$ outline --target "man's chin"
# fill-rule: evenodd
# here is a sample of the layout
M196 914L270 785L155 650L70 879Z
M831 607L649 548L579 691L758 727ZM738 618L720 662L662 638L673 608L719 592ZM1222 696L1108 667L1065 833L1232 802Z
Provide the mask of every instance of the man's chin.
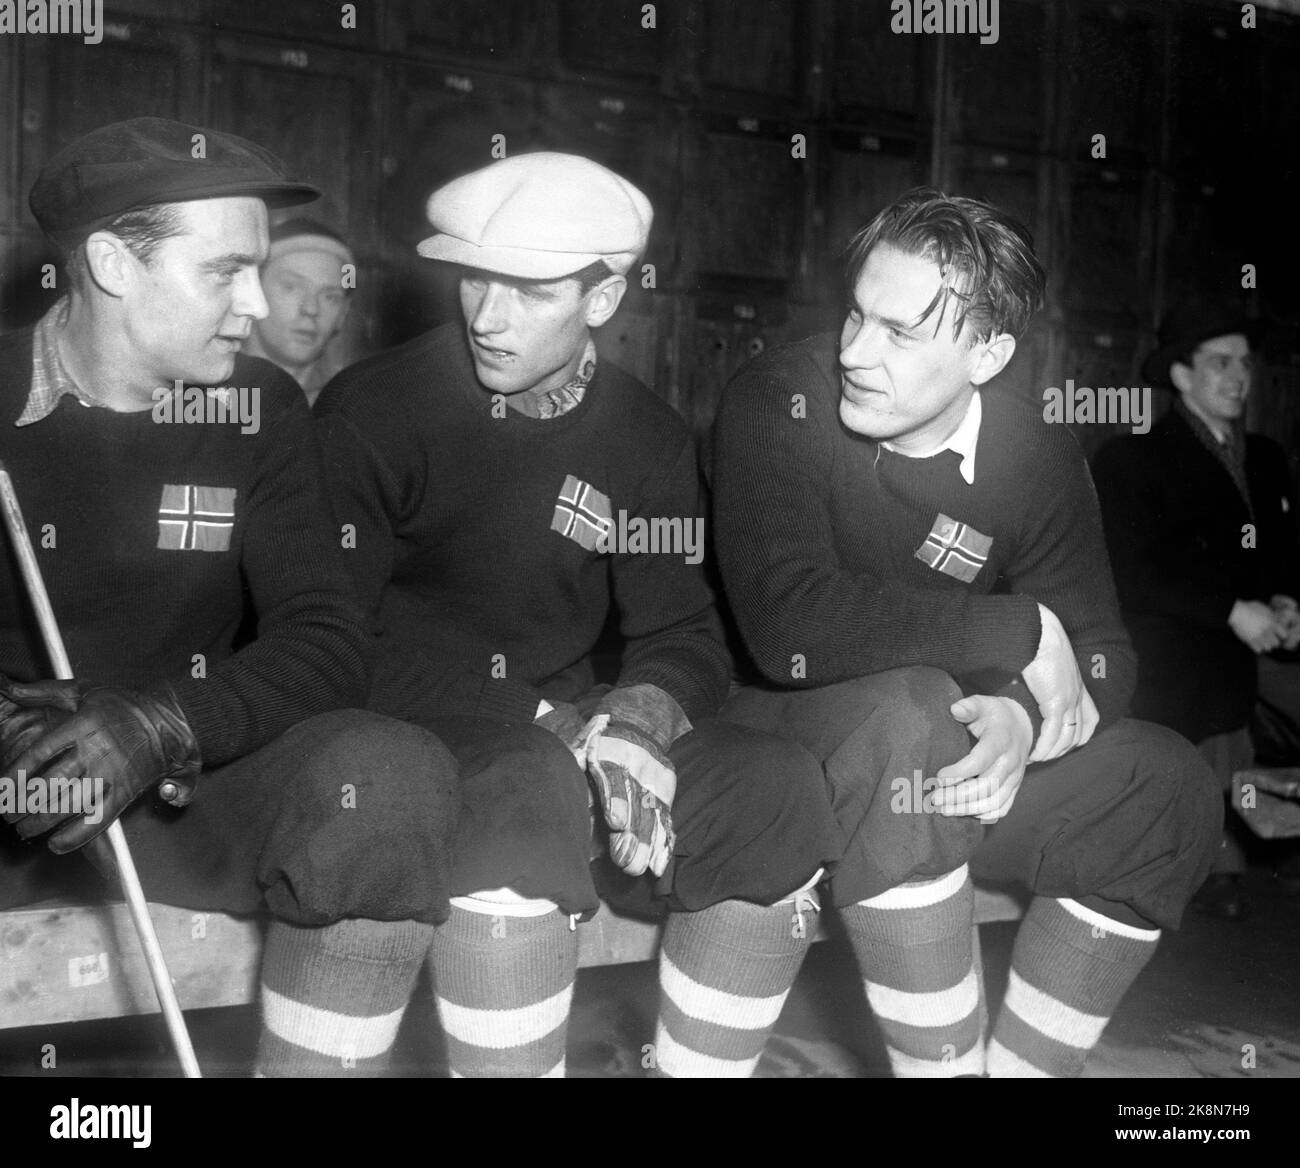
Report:
M852 402L842 395L839 405L840 418L846 428L865 437L876 439L889 439L888 428L877 412Z

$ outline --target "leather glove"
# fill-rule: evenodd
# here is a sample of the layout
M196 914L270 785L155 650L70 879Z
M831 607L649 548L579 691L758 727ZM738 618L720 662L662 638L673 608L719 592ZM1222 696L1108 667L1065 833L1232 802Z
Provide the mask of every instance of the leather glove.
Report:
M0 673L0 774L16 779L16 775L11 774L13 762L23 754L29 746L75 712L81 696L81 689L75 681L48 680L32 683L15 682Z
M535 718L535 724L546 729L557 736L574 755L580 769L585 770L586 764L586 735L588 723L579 712L575 704L562 701L551 702L543 699L550 709Z
M676 790L676 773L667 755L672 743L692 728L676 701L658 687L646 684L613 689L600 701L586 734L586 760L610 835L610 856L619 868L636 877L648 870L662 877L676 843L671 820L671 806Z
M89 815L47 810L44 814L6 815L24 839L55 830L48 847L57 855L72 851L98 837L137 798L166 780L188 790L202 767L197 743L170 686L164 683L145 692L106 687L84 687L68 682L82 694L75 712L31 743L13 760L12 769L43 777L51 774L102 781L102 800Z

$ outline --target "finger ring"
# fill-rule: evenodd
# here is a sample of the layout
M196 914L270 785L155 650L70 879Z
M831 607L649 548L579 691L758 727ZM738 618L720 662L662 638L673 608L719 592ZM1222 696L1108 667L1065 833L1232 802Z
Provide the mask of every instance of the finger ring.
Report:
M1077 722L1065 722L1064 725L1070 727L1077 725Z

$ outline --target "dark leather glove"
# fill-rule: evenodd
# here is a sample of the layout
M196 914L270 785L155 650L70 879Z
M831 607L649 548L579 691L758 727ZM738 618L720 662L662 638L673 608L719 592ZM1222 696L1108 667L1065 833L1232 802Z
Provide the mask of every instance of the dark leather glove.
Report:
M49 680L32 683L15 682L0 673L0 774L12 778L12 764L34 742L75 713L81 698L81 688L76 681Z
M6 816L25 839L56 829L48 845L58 855L80 848L100 835L137 798L165 781L189 788L202 767L196 740L169 685L163 684L145 692L94 686L83 689L75 712L33 742L12 763L11 771L24 770L28 776L88 778L98 801L92 809L71 814L49 808L43 813Z

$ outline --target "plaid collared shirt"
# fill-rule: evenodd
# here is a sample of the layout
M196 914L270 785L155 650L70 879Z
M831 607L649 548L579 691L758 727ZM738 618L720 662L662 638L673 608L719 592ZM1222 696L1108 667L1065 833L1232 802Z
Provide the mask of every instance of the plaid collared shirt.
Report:
M86 407L94 404L72 378L63 363L58 351L57 334L67 321L68 301L66 297L59 300L42 318L34 329L31 389L23 412L15 422L15 426L25 426L39 421L54 412L64 394L71 394Z

